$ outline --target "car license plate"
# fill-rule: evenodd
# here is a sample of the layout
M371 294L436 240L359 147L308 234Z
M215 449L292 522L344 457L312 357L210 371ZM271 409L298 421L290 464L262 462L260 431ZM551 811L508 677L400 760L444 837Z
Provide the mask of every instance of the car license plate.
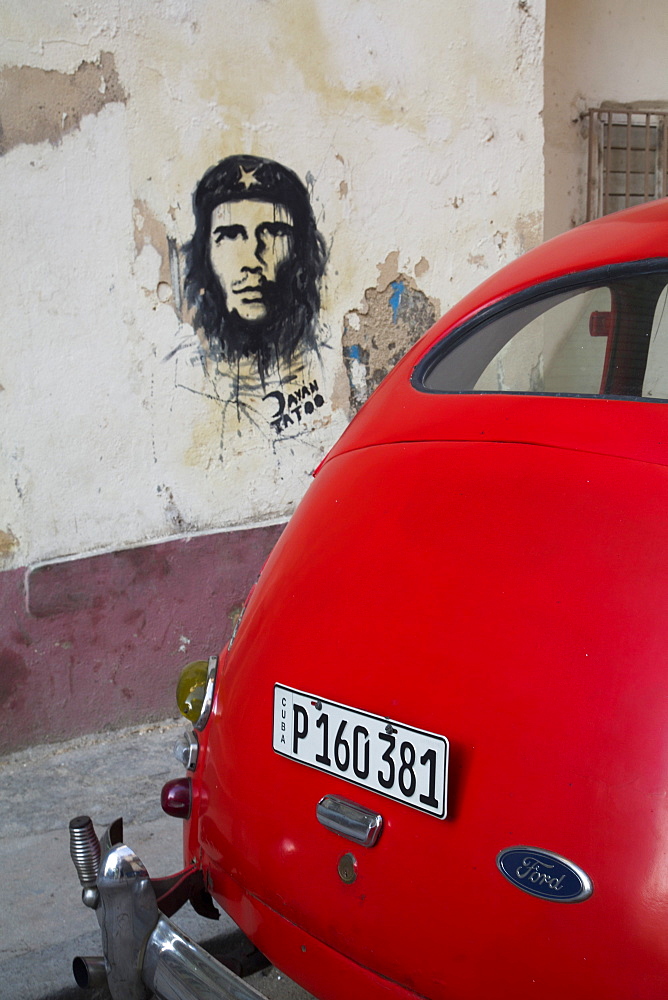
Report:
M274 694L273 749L280 754L443 819L447 811L447 780L449 744L445 737L418 729L276 683Z

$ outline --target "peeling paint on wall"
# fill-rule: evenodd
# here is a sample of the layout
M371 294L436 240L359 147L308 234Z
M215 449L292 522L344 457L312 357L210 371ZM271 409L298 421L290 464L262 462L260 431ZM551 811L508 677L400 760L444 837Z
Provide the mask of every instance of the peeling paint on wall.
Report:
M516 234L520 252L523 253L539 245L543 239L543 213L536 211L526 214L518 216L515 225Z
M351 406L354 412L363 404L371 393L411 346L433 325L440 313L439 303L419 289L414 278L398 270L399 253L395 251L390 253L382 264L378 264L379 276L377 285L364 291L364 307L348 312L345 317L342 342L344 359L350 385ZM413 269L416 276L425 274L430 265L423 256Z
M181 265L180 252L174 239L168 236L165 225L159 221L144 201L136 199L133 206L134 238L137 256L134 270L145 292L154 302L154 309L159 303L172 305L179 319L183 319L181 287ZM146 248L151 248L159 257L157 268L147 267L145 275L141 263L152 251Z
M86 115L97 115L104 106L112 102L126 102L127 96L117 74L114 57L111 52L102 52L95 62L84 62L71 74L25 66L7 67L0 72L0 156L20 144L35 144L48 141L56 145L65 134L79 128L82 118Z

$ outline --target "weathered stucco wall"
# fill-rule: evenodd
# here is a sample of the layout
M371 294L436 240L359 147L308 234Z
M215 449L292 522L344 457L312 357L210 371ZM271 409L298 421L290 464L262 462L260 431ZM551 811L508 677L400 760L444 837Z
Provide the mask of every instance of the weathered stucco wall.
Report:
M122 4L46 1L36 6L0 5L0 169L3 349L0 364L0 567L8 573L48 561L159 543L174 536L237 530L280 522L292 512L318 463L372 387L436 316L484 276L542 239L543 0L425 0L413 8L395 0L130 0ZM328 255L315 331L279 366L258 377L257 356L233 358L199 327L193 303L204 290L192 283L190 304L184 298L185 246L194 234L192 192L209 167L236 153L268 158L293 170L303 183ZM262 169L243 161L233 182L257 198L270 188ZM298 242L271 229L272 253ZM29 683L38 683L43 658L26 667ZM13 656L17 641L8 632L0 643ZM202 614L201 594L192 596L193 614Z
M600 107L603 102L641 103L653 108L668 102L665 66L665 41L668 36L668 8L662 0L646 0L634 5L618 0L547 0L545 40L545 236L552 237L586 220L587 134L585 117L587 109Z

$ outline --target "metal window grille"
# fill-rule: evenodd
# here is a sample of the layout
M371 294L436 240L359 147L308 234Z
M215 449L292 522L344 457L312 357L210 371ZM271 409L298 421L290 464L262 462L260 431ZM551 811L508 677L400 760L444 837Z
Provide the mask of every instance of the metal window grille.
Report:
M597 108L588 110L589 136L587 216L589 220L666 195L668 191L666 172L668 168L667 147L667 126L668 112Z

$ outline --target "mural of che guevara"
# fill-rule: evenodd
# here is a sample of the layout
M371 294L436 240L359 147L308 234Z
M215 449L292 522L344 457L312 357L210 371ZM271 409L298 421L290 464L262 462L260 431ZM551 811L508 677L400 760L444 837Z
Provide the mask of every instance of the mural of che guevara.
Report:
M320 284L326 264L325 242L318 230L306 188L294 172L276 161L249 155L231 155L209 169L197 184L193 197L195 233L186 247L185 298L194 310L194 324L204 335L209 356L231 368L252 370L262 389L269 388L272 374L288 373L295 360L317 350L317 324L320 305Z

